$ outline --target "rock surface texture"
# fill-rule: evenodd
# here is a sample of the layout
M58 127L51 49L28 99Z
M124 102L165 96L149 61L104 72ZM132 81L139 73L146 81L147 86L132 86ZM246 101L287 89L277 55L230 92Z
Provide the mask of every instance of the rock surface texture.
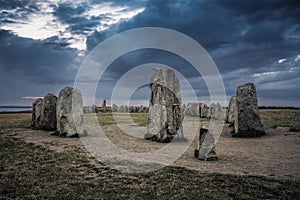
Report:
M146 139L154 140L160 142L170 142L176 135L183 138L182 127L181 99L179 82L175 75L174 71L170 69L159 69L155 68L152 76L150 85L151 91L151 96L149 104L149 118L147 130L147 134L145 136Z
M212 131L206 127L201 127L199 131L199 138L198 149L195 150L195 157L201 160L210 161L216 160L218 159L216 154L215 145L215 140Z
M210 106L210 114L212 119L219 120L223 120L225 119L225 115L221 105L218 103L214 104L216 103L212 103Z
M199 114L200 108L200 104L198 103L188 103L185 109L185 115L188 116L200 116L200 112Z
M41 98L39 98L35 100L32 106L32 125L31 125L33 129L39 129L40 127L41 114L42 104L43 99Z
M41 113L40 122L40 129L45 130L56 130L56 126L57 122L56 113L57 97L55 95L51 94L46 94L48 95L45 95L42 101Z
M71 87L66 87L60 91L57 103L56 111L57 117L57 132L59 136L66 137L76 137L84 135L83 124L83 101L81 93L79 90Z
M257 99L256 89L254 84L252 83L248 83L244 85L240 85L237 89L236 100L236 109L234 123L234 128L235 130L232 136L235 137L257 137L265 135L265 132L263 126L261 122L260 116Z
M229 102L227 114L226 122L232 125L234 124L235 115L236 103L236 97L234 96L232 96Z
M204 103L200 103L200 112L199 110L200 114L200 117L203 118L208 118L209 109L207 105Z

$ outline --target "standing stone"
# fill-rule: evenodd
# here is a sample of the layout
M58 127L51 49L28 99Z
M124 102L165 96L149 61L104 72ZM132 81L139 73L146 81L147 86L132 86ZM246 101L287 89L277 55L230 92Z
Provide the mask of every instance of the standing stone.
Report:
M200 116L199 112L200 110L200 106L199 108L200 104L198 103L188 103L186 107L185 115L188 116Z
M129 111L131 113L137 112L136 111L136 110L135 106L130 106Z
M139 112L144 112L144 108L143 105L141 105L138 111Z
M236 106L236 97L234 96L232 96L229 102L227 114L227 117L226 122L230 124L231 125L235 124L234 123L234 118L236 117L234 117Z
M90 106L84 106L83 109L83 113L88 114L88 113L92 113L93 111L92 112L92 107Z
M59 136L66 137L77 137L83 135L84 135L83 124L83 102L81 92L77 89L70 87L66 87L60 91L57 103L57 108L56 106L57 114L57 132Z
M92 112L94 113L98 113L98 109L97 105L92 105Z
M31 125L33 129L39 129L40 127L40 121L41 115L42 103L43 99L41 98L39 98L35 100L32 106L32 125Z
M200 103L200 117L203 118L208 118L209 109L207 105L204 103Z
M107 110L106 105L106 100L103 100L102 107L102 112L106 112L106 108Z
M125 108L124 105L121 105L119 108L118 112L125 112Z
M198 147L195 151L195 157L201 160L209 161L216 160L218 159L216 154L215 145L215 140L212 131L206 127L201 126L199 132L199 140Z
M260 115L258 107L257 97L255 85L252 83L248 83L244 85L240 85L237 89L236 102L236 112L234 121L235 133L231 136L236 137L257 137L265 135L265 132L263 126L261 122Z
M125 110L126 114L128 111L128 107L129 106L125 105Z
M175 75L174 71L170 69L159 69L155 68L152 76L150 85L151 91L151 96L149 104L149 114L147 132L144 138L155 140L161 142L169 142L177 135L183 138L182 125L181 100L180 89L179 82Z
M181 109L183 114L183 116L186 110L186 106L187 105L183 104Z
M212 103L210 107L210 114L212 119L219 120L223 120L225 119L225 115L221 105L218 102L217 104L213 103Z
M56 130L57 119L56 116L56 110L57 98L55 95L51 94L46 94L48 95L45 95L42 101L41 113L40 122L40 126L39 128L43 130Z
M118 106L115 104L113 104L112 107L112 112L118 112Z

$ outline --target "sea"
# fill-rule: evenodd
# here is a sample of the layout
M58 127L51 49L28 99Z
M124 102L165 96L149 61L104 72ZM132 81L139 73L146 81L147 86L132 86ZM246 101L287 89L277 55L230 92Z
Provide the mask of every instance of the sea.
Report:
M7 112L16 112L31 111L32 109L32 107L30 106L0 106L0 113Z

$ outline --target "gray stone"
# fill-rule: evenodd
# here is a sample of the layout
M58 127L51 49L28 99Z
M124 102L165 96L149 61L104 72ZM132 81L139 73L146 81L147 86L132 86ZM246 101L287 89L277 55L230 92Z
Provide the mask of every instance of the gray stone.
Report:
M200 112L199 114L200 108L200 104L198 103L188 103L185 110L185 115L188 116L200 116Z
M129 111L130 113L134 113L138 111L137 110L135 106L130 106Z
M257 99L256 89L254 84L252 83L248 83L244 85L240 85L237 89L236 100L236 109L234 123L234 127L235 131L233 135L231 136L236 137L257 137L265 135L265 132L263 126L261 122L260 116Z
M118 106L115 104L113 104L112 107L112 112L118 112Z
M127 105L125 105L125 111L127 114L128 110L129 110Z
M48 95L45 95L42 101L41 113L39 129L46 130L56 130L57 119L56 116L56 110L57 98L55 95L51 94L46 94Z
M142 104L139 108L138 112L144 112L144 108Z
M125 112L125 108L124 105L121 105L118 110L118 112Z
M232 96L229 102L228 109L227 113L226 122L232 125L234 124L234 118L236 106L236 97L234 96Z
M225 115L221 105L218 102L217 104L213 103L210 106L210 114L212 119L219 120L223 120L225 119Z
M185 113L186 107L186 106L187 105L183 104L181 109L184 116Z
M181 99L179 82L175 75L174 71L170 69L159 69L155 68L152 76L150 85L151 91L151 96L149 104L149 121L145 138L155 140L161 142L170 142L175 136L183 138L182 125Z
M43 99L41 98L39 98L35 100L32 106L32 125L31 125L33 129L39 129L40 127L41 111L42 107L42 103Z
M98 109L96 105L91 105L93 106L84 106L83 109L83 113L98 113Z
M106 104L106 100L103 100L102 106L101 109L102 107L102 112L106 112L107 109Z
M215 140L212 131L206 127L201 126L199 133L199 138L198 149L195 151L199 153L195 153L195 157L198 157L198 159L207 161L216 160L218 159L216 154L215 145Z
M66 87L60 91L57 103L57 108L56 106L57 114L57 131L59 136L66 137L76 137L84 135L83 124L83 101L81 93L79 90L71 87Z
M209 110L208 106L204 103L200 103L200 117L203 118L208 118Z
M92 105L92 109L93 113L98 113L98 109L97 105Z

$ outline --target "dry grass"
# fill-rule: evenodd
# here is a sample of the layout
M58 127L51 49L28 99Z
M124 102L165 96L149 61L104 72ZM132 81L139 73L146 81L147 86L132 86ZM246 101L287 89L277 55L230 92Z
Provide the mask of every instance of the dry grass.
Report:
M300 182L291 180L281 180L257 176L236 175L228 174L204 173L180 167L167 167L157 171L145 174L135 174L121 173L115 170L91 164L88 160L89 158L77 147L59 152L51 150L46 147L30 143L27 143L20 139L13 137L15 128L26 128L30 126L31 114L0 114L0 121L0 195L0 199L105 199L223 199L298 199L300 195ZM280 111L276 111L273 117L273 112L266 110L262 110L262 121L269 126L280 125L284 125L288 126L298 120L297 112ZM98 113L98 118L101 124L115 124L111 113ZM143 113L135 113L132 115L135 123L143 125L147 122L147 114ZM285 115L294 115L293 121L291 118L286 119Z

